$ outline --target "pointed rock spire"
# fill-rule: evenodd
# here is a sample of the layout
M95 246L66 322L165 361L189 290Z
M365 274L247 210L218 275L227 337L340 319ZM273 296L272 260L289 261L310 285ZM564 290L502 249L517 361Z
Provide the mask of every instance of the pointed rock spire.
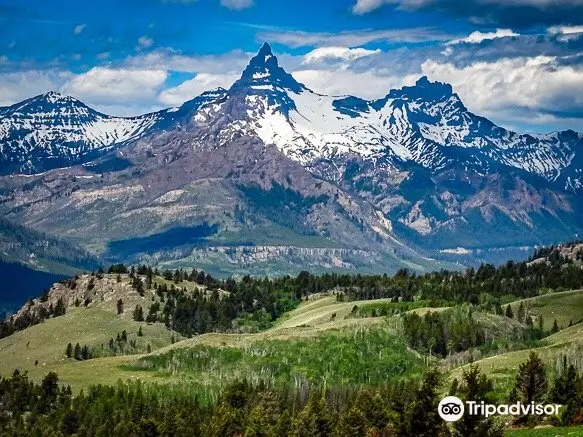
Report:
M270 45L266 41L257 54L251 59L249 64L243 72L241 78L233 85L232 89L238 89L248 87L254 87L270 85L288 89L295 92L299 92L305 88L302 84L298 83L292 76L279 66L278 59L274 56Z

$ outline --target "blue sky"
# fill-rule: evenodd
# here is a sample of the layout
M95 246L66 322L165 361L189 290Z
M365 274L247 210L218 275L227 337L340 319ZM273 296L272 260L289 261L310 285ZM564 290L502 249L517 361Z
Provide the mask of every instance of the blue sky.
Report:
M413 84L420 75L451 83L470 109L505 126L524 131L545 131L569 128L583 130L583 0L173 0L129 0L85 2L62 0L0 1L0 105L8 105L51 89L74 96L99 110L116 115L134 115L180 104L208 89L231 84L263 41L270 42L282 65L313 90L331 94L351 94L369 98L382 97L392 88Z

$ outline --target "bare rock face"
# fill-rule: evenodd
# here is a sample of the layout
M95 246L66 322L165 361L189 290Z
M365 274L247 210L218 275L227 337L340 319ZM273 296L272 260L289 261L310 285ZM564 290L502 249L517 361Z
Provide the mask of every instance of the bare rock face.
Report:
M25 315L30 316L38 316L43 313L47 314L62 304L65 309L76 306L88 306L95 302L111 302L113 308L118 299L124 299L139 298L138 292L132 288L131 283L125 274L123 281L118 281L114 275L89 275L85 274L71 279L54 284L46 294L42 297L32 299L17 312L12 318L16 320Z
M212 90L176 108L134 119L106 120L113 133L99 136L90 127L104 116L78 102L54 95L22 103L38 132L48 122L60 136L29 145L20 142L17 111L12 107L0 109L0 126L5 126L0 144L13 155L1 158L14 163L7 172L36 174L0 176L0 212L6 219L78 244L105 261L150 262L174 266L199 263L225 273L261 272L261 266L269 265L269 271L299 272L304 265L314 269L386 271L404 267L425 270L442 266L434 257L461 263L483 250L497 251L505 248L531 246L572 239L583 231L582 175L583 171L583 135L572 131L541 135L523 135L508 131L468 111L451 86L422 78L413 86L390 91L384 99L369 101L350 96L337 97L321 95L299 83L281 67L266 43L230 90ZM36 144L51 144L46 150L76 166L49 165ZM72 148L61 140L68 136L82 142ZM59 125L74 126L74 132L64 132ZM38 175L39 169L57 168Z

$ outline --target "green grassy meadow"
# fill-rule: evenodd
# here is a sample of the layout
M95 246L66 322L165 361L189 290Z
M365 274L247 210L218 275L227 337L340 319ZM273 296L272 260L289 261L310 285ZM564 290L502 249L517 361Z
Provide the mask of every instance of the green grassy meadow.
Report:
M75 392L96 384L115 385L120 379L167 385L197 387L203 397L214 399L218 392L236 378L246 378L253 382L263 381L272 386L301 385L379 386L387 381L418 376L430 362L439 365L440 359L426 357L408 348L400 331L401 319L397 312L404 309L386 299L363 301L341 302L332 294L315 295L278 319L269 330L251 334L223 333L208 333L190 338L183 338L160 323L149 324L132 320L132 308L139 303L146 309L157 297L150 290L142 297L134 293L124 295L125 313L118 315L116 309L117 296L114 291L108 297L91 303L88 307L70 307L64 316L50 319L0 340L0 374L7 377L17 368L38 381L50 371L57 372L62 383L71 385ZM570 291L546 295L524 301L529 313L543 315L547 326L556 316L560 326L583 316L583 291ZM535 350L552 369L560 355L583 356L583 324L576 324L547 337ZM497 354L477 361L480 369L493 379L498 393L504 394L513 383L518 366L527 359L530 349ZM124 330L139 346L131 355L105 356L85 361L66 358L65 350L68 343L97 347ZM491 336L503 337L522 326L517 320L476 311L475 316ZM505 435L521 437L583 436L583 428L547 428L528 430L509 430ZM425 302L413 305L408 310L422 315L429 311L449 311L446 307L429 308ZM465 365L448 371L448 381L460 377ZM173 282L157 277L155 281L170 286ZM385 317L380 315L382 308L391 309ZM141 326L143 337L136 336ZM518 308L520 300L511 305ZM146 353L148 345L152 352Z

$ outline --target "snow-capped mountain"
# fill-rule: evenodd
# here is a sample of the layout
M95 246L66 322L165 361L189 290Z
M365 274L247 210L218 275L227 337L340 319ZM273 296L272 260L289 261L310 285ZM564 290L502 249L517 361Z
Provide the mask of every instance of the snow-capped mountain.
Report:
M541 135L518 134L497 126L489 120L471 113L448 84L434 83L423 77L413 86L391 91L384 99L368 101L352 96L327 96L316 93L298 82L280 67L269 46L265 44L227 94L227 100L203 108L195 116L202 128L227 114L233 118L229 129L222 128L223 141L229 141L235 132L258 136L267 145L272 144L289 157L308 167L318 160L330 160L349 155L356 155L365 159L413 162L433 171L442 171L450 166L470 168L486 174L505 166L541 176L550 181L557 180L583 148L582 136L572 131Z
M140 117L126 118L108 116L95 111L76 99L53 92L49 92L8 107L0 109L0 166L2 174L24 172L38 172L53 168L67 166L87 161L120 144L138 138L155 125L162 114L148 114Z
M3 172L33 172L88 161L110 149L157 132L190 123L192 129L202 130L219 123L223 142L227 142L235 135L256 135L267 145L274 145L287 156L308 167L318 161L353 155L377 161L413 162L433 171L459 166L487 173L503 166L519 169L552 181L559 179L583 148L583 136L573 131L558 132L545 135L518 134L497 126L487 119L470 113L449 84L433 82L422 76L414 86L390 91L384 99L369 101L352 96L330 96L318 94L298 82L282 68L267 42L251 61L239 80L228 90L219 89L207 92L180 107L132 118L112 117L95 111L76 99L50 92L0 110L0 146ZM564 187L572 189L578 187L579 175L568 174L569 182Z
M81 163L88 164L32 177L0 178L0 214L48 233L64 235L93 247L107 247L104 253L113 258L172 263L195 262L236 270L240 264L267 263L280 269L287 263L301 269L311 258L315 267L348 269L360 266L374 271L405 266L421 269L434 264L433 258L460 259L460 254L476 256L486 251L571 240L583 232L583 135L570 131L541 135L517 134L469 111L450 85L421 78L413 85L390 91L383 99L367 100L352 96L326 96L309 89L282 68L266 43L231 88L209 91L177 108L133 118L116 118L97 113L75 99L49 93L0 110L1 173L29 173ZM123 166L97 165L123 157Z

